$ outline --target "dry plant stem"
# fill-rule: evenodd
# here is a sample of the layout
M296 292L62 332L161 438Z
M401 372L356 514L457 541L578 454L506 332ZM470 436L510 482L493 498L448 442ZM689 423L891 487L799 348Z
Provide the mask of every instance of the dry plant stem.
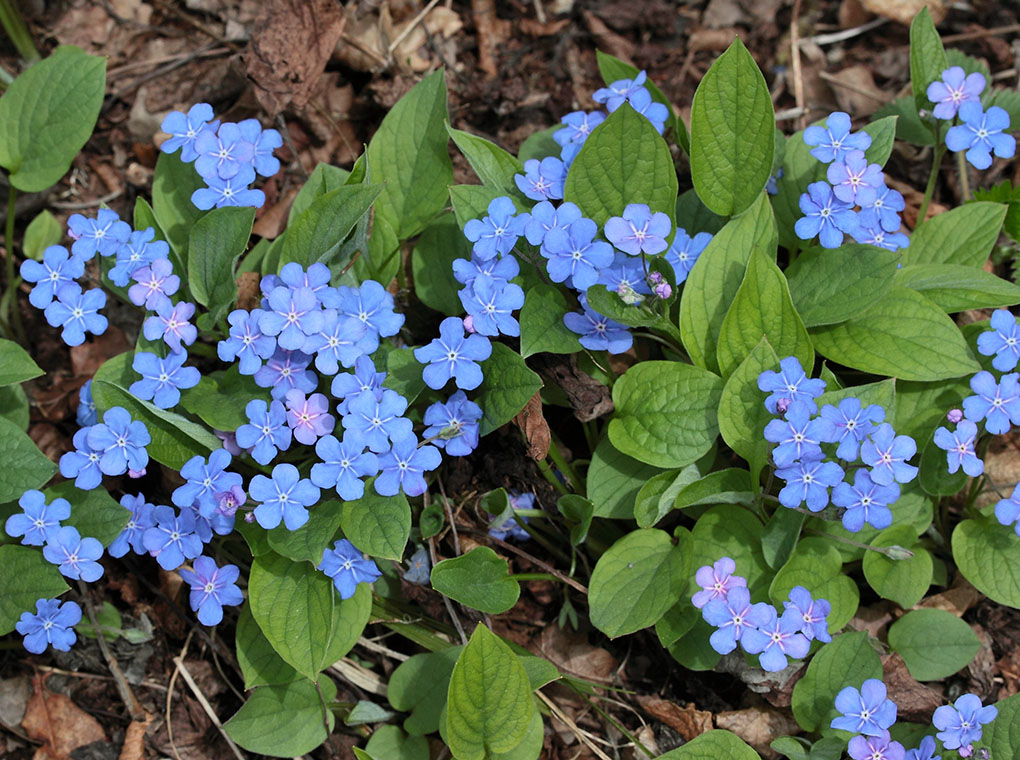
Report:
M180 670L179 666L175 666L168 685L167 696L165 708L165 719L168 735L168 739L176 760L182 760L174 742L171 715L172 702L176 680ZM183 661L193 635L194 628L188 634L179 656L174 658L175 664L178 660Z
M961 203L966 203L971 197L971 195L967 163L964 150L956 153L958 177L959 178L961 194Z
M393 53L400 44L423 20L427 15L437 4L439 0L431 0L414 18L407 26L390 44L387 51L387 56L392 56Z
M801 64L799 34L799 21L801 5L801 0L795 0L790 27L792 68L792 72L796 107L802 112L797 121L798 125L802 130L806 125L804 85Z
M601 760L613 760L609 756L604 753L596 744L589 739L587 733L581 730L571 718L562 711L557 704L539 690L534 693L549 707L553 716L567 727L587 748Z
M447 610L461 640L464 645L468 644L468 639L456 613L451 601L447 596L441 595ZM437 562L437 557L435 549L435 540L433 536L428 541L430 556L433 568Z
M146 713L134 695L123 674L118 663L110 651L103 632L99 624L95 610L84 583L79 580L78 584L79 592L86 607L87 613L96 635L96 640L103 655L107 662L109 670L115 681L120 695L133 721L143 721L147 718Z
M234 756L240 760L245 760L245 757L223 729L222 724L203 693L196 684L185 664L182 657L178 656L172 659L180 675L181 675L209 718L233 752Z
M437 477L437 481L443 501L444 509L451 533L455 551L458 556L462 553L456 526L454 520L454 516L441 479Z
M474 529L461 529L474 535L485 536L488 540L534 564L554 576L559 580L583 594L588 595L588 589L577 581L571 578L547 563L535 557L529 553L507 542L492 536L485 531Z

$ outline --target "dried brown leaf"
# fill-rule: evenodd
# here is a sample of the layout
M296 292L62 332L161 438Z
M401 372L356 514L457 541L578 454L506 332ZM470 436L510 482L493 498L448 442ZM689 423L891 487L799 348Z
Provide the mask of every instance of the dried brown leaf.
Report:
M153 720L152 716L147 714L144 721L133 721L126 730L125 737L118 760L145 760L146 756L145 747L145 738L148 727Z
M514 423L521 429L527 442L527 452L529 457L536 461L543 461L548 455L551 444L551 434L549 426L543 415L541 394L536 392L514 419Z
M585 23L596 42L598 48L628 63L632 63L636 50L635 43L611 30L607 26L599 17L590 11L583 11L583 18Z
M958 574L955 579L952 587L945 591L928 597L918 604L918 608L942 609L960 618L982 598L980 592L969 583L962 575Z
M841 70L834 74L824 77L832 86L838 104L841 110L862 117L868 116L879 108L892 100L892 96L876 86L870 67L863 65L855 65Z
M900 719L921 723L929 722L934 711L943 701L941 692L919 682L911 676L900 654L892 653L882 657L883 679L887 688L889 698L898 705L898 715Z
M945 17L947 10L947 4L941 0L863 0L863 5L866 10L905 25L909 26L913 19L922 8L927 7L935 24L940 23Z
M71 752L84 745L107 740L106 734L97 720L81 709L67 696L46 689L42 675L36 675L33 680L33 692L21 725L31 739L44 743L35 751L34 760L71 760Z
M731 731L748 743L765 758L775 758L779 755L769 747L771 741L780 736L797 734L800 730L799 726L786 712L763 706L715 714L715 721L718 728Z
M642 708L650 715L679 733L685 741L689 741L700 735L713 729L712 713L707 711L699 710L692 704L688 704L682 707L674 702L653 696L639 696L638 701Z
M616 660L607 650L591 645L585 634L564 630L556 625L548 625L543 630L537 644L538 654L549 660L565 674L602 682L608 681L618 665Z

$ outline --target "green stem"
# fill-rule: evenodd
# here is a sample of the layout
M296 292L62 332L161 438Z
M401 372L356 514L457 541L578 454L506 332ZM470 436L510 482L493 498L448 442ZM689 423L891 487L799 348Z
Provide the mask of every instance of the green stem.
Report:
M507 577L512 580L519 581L546 580L563 582L561 579L549 573L539 573L527 573L511 574Z
M890 559L899 560L912 558L914 553L897 546L881 547L852 540L838 535L817 531L811 531L809 530L804 532L809 535L826 538L858 548L870 551L874 551L889 557Z
M551 435L550 447L548 455L555 465L569 480L577 493L583 496L585 493L585 487L571 466L564 457L561 452L555 435Z
M25 338L22 326L20 313L17 302L17 294L16 290L18 283L15 272L14 235L17 192L12 182L8 182L8 209L5 230L4 244L6 253L6 274L4 295L8 310L8 314L0 314L6 321L11 330L12 336L21 343L25 343Z
M926 218L928 208L932 199L942 158L945 152L941 137L941 127L936 126L935 143L932 167L915 226L915 230L923 224Z
M956 153L958 174L961 190L961 199L964 203L970 200L971 194L966 159L964 150Z
M0 22L21 57L30 63L40 60L41 56L35 46L30 33L18 9L11 0L0 0Z
M569 489L559 480L553 472L547 460L540 460L535 463L544 477L561 495L566 495L570 493Z

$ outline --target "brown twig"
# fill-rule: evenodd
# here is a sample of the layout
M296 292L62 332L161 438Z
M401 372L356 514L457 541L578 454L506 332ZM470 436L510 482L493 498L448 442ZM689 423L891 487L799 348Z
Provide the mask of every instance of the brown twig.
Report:
M796 108L801 109L801 114L797 120L798 128L803 129L806 125L806 118L804 114L805 103L804 86L800 54L799 27L801 0L795 0L792 15L790 27L792 75Z
M239 760L245 760L245 757L225 731L215 712L191 675L184 662L183 657L179 656L172 659L177 670L181 675L209 718L233 752L234 756Z
M177 677L180 672L180 668L175 666L168 685L167 696L165 708L165 719L168 735L168 740L176 760L182 760L174 741L171 717L171 712L174 689ZM179 656L177 659L183 660L191 641L194 630L188 632L188 634Z
M468 639L456 613L451 601L446 595L441 595L449 615L461 640L462 644L467 645ZM435 549L435 537L428 538L428 544L433 568L437 562L437 557Z
M396 48L402 43L415 27L420 24L431 10L435 7L439 0L430 0L430 2L424 7L395 39L390 44L387 51L387 56L391 57Z

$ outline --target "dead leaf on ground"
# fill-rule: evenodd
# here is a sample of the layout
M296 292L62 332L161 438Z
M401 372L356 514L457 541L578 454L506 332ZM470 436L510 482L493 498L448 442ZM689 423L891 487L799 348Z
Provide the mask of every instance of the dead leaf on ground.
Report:
M617 666L616 660L607 650L591 645L584 634L563 630L557 625L548 625L543 630L537 644L538 654L551 661L565 674L596 681L604 682L609 681Z
M717 713L714 719L718 728L731 731L749 744L764 758L778 758L778 754L769 747L771 741L780 736L798 734L800 729L797 723L785 712L763 706L732 711Z
M532 365L541 376L562 390L573 408L574 415L580 422L588 422L601 416L612 412L614 408L609 388L585 373L578 370L574 356L565 357L551 354L539 354L531 358Z
M682 707L674 702L653 696L638 696L638 702L649 715L678 732L686 741L690 741L696 737L713 729L712 713L707 711L699 710L692 704L688 704Z
M254 225L252 232L257 235L268 240L273 240L280 235L286 225L289 212L294 198L300 190L295 187L290 189L284 197L268 209L264 210Z
M147 729L154 718L147 713L144 721L133 721L127 728L121 751L117 760L145 760L146 756L145 745L145 737Z
M892 604L884 600L868 606L859 608L849 623L849 627L854 630L865 631L873 638L879 638L884 629L893 621Z
M960 617L976 604L981 597L980 592L964 578L962 574L958 574L954 580L952 587L945 591L928 597L918 604L917 608L940 609Z
M92 337L88 340L81 344L70 348L71 369L75 377L91 378L101 365L114 356L132 350L133 346L127 339L123 331L111 324L102 335Z
M971 627L981 643L979 650L964 671L968 678L968 690L980 696L986 701L995 695L997 687L995 683L998 671L992 647L992 639L984 627L977 623L972 623Z
M28 676L18 676L11 678L0 680L0 725L9 729L18 726L21 722L25 715L28 703L32 693L32 682Z
M636 50L636 44L629 39L611 31L600 18L590 11L584 11L583 16L585 23L595 40L599 49L603 50L628 63L632 63Z
M527 444L527 453L530 458L536 461L544 461L548 455L551 444L551 434L549 426L543 414L541 394L537 392L529 400L519 414L514 417L514 422L524 434Z
M33 680L33 693L21 724L30 738L44 743L35 753L32 760L70 760L72 751L84 745L107 740L106 734L97 720L82 710L67 696L46 689L42 675L36 675Z
M723 28L707 28L694 31L688 39L688 52L713 51L718 51L726 49L738 35L738 30L734 27L727 27Z
M921 723L928 723L934 710L944 702L941 692L919 682L911 676L900 654L892 653L882 657L883 679L887 688L889 698L898 705L898 714L901 719Z
M841 70L824 78L831 84L840 109L861 118L869 116L879 108L892 100L892 96L876 86L870 67L863 65L855 65Z
M248 74L256 85L255 94L260 103L271 116L278 115L290 102L299 108L304 106L335 48L344 28L345 18L341 5L330 0L306 0L300 3L293 0L269 0L257 20L248 51L244 56Z
M909 26L919 11L927 7L935 24L939 24L945 17L947 10L947 4L941 0L863 0L864 9L907 26Z

